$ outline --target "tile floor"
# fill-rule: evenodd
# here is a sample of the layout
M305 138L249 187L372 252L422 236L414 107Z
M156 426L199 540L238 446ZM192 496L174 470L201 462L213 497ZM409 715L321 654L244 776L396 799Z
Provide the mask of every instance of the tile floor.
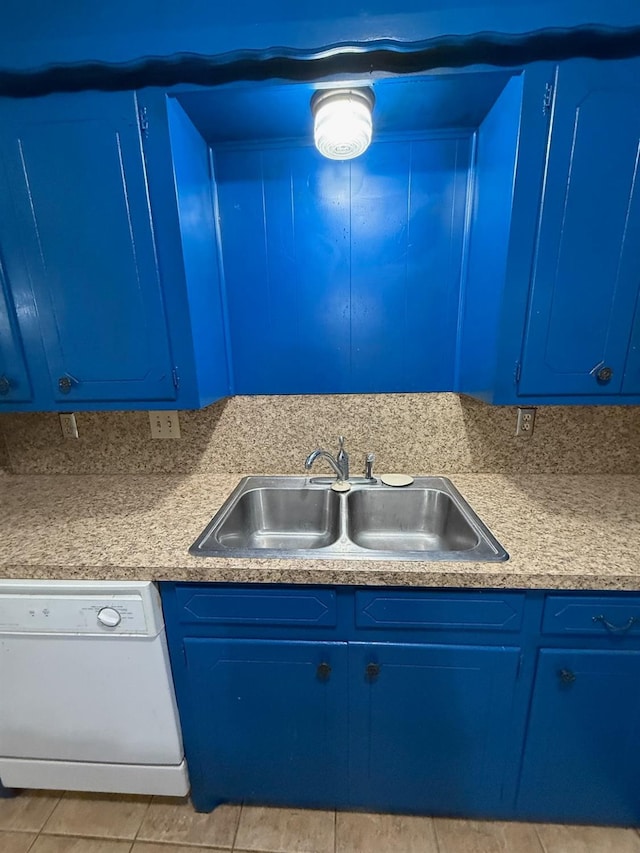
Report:
M630 829L482 822L385 815L230 806L222 806L207 815L197 814L188 802L176 799L64 793L27 792L14 799L0 799L0 853L231 853L431 853L640 853L640 833Z

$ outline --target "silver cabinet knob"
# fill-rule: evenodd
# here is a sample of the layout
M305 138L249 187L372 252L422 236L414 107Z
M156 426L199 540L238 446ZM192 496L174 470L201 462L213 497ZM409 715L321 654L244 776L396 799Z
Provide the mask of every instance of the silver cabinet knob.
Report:
M62 376L58 381L58 386L60 391L65 394L69 393L72 387L72 380L66 376Z
M604 366L598 370L596 374L596 378L599 383L604 384L608 383L612 379L613 372L612 368L608 366Z

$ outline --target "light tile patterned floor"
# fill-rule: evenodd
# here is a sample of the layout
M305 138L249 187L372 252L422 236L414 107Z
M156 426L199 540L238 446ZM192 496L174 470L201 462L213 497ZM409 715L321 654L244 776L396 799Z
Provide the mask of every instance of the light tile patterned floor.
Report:
M415 853L640 853L640 835L635 829L625 829L451 820L436 818L288 809L224 806L207 815L197 814L187 801L166 798L136 797L67 793L27 792L14 799L0 799L0 853L232 853Z

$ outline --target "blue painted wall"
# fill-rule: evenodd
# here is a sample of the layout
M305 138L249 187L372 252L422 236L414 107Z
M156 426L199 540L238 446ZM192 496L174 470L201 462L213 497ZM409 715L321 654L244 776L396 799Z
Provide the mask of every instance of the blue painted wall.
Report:
M505 0L404 0L398 4L375 0L367 3L350 0L326 0L322 3L285 0L269 3L244 0L234 3L213 3L208 0L185 0L179 4L170 0L114 0L108 4L88 3L83 0L4 0L0 14L0 68L31 69L50 63L92 59L122 63L143 55L166 56L176 52L223 53L242 48L259 48L282 45L304 48L355 40L390 38L412 41L444 35L491 31L522 33L546 27L564 27L596 23L622 27L640 23L640 5L634 0Z
M453 388L456 334L470 149L469 133L378 141L359 160L339 163L326 160L311 146L294 145L222 148L214 153L236 393L316 393L445 390Z

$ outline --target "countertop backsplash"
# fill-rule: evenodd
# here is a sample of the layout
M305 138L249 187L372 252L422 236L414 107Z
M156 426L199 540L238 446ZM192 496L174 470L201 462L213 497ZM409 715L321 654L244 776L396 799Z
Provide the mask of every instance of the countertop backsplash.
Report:
M361 473L366 452L376 452L376 472L448 473L579 474L640 474L640 407L599 407L565 406L538 408L533 438L526 440L515 437L516 408L493 407L453 393L407 394L260 396L228 398L201 410L180 412L181 439L151 439L148 412L78 412L79 439L63 439L57 413L0 414L0 427L5 443L0 442L0 469L17 474L231 473L237 472L302 474L305 455L318 446L335 452L338 434L345 434L353 473ZM318 462L317 473L324 473L324 466Z

